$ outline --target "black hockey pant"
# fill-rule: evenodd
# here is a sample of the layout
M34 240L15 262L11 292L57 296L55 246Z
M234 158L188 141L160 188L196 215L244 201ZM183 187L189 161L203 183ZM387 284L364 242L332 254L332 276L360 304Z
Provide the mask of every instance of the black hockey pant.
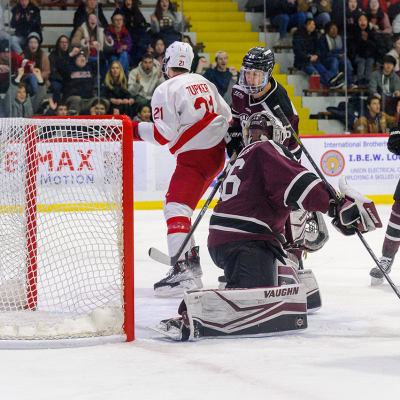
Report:
M246 241L244 242L232 242L209 248L209 252L213 261L218 267L223 269L227 282L226 288L249 288L278 286L276 259L276 254L277 250L273 244L265 241Z

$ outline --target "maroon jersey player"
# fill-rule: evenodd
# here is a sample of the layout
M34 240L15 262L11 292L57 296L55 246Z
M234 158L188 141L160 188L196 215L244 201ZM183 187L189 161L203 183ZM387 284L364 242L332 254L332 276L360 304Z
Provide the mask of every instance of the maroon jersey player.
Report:
M330 215L335 216L335 226L345 234L353 234L343 213L350 210L354 211L356 220L360 215L360 211L354 202L349 201L343 206L336 206L324 183L313 173L297 162L290 151L281 144L286 135L281 133L284 128L274 117L257 114L249 120L249 130L245 129L244 139L246 146L231 166L222 187L220 200L214 209L210 222L208 244L210 255L216 265L224 270L228 288L247 288L277 286L277 271L275 259L282 261L285 256L282 245L285 241L285 223L291 211L297 209L326 213L329 209Z
M245 56L240 71L239 83L232 88L232 123L229 129L229 133L233 138L231 145L228 144L228 152L232 147L238 150L237 146L240 145L241 132L250 116L258 112L267 111L268 113L277 117L274 107L279 105L288 119L297 134L299 119L295 108L288 96L287 92L282 85L277 82L272 76L273 69L275 64L274 55L270 49L266 49L262 47L256 47L249 50ZM301 153L301 149L295 139L289 134L288 138L282 143L295 155L296 159L300 159Z

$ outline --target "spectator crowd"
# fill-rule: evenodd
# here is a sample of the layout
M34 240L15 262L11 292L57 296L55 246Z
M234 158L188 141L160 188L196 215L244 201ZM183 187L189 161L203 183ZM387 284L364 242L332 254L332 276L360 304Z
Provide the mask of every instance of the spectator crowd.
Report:
M292 45L294 54L294 67L310 75L319 75L321 84L328 89L341 89L347 83L348 90L360 88L371 93L366 102L365 113L354 127L356 133L367 133L384 132L392 123L391 117L397 117L400 106L400 0L323 0L266 0L267 18L279 29L279 39L276 45ZM374 124L367 122L374 120Z
M48 53L42 47L43 38L40 5L33 0L17 0L11 3L10 25L12 34L6 29L4 16L8 1L1 0L0 15L0 117L31 117L35 115L88 115L92 113L111 114L126 114L132 118L147 121L152 117L150 105L153 92L164 80L162 72L162 62L167 46L177 40L182 40L182 33L189 22L189 17L179 20L170 0L157 0L154 11L147 22L140 9L138 0L128 0L116 1L110 21L106 18L102 4L94 0L79 0L73 19L70 36L62 35L55 39L54 46ZM195 72L202 73L207 61L196 54L195 61L196 65ZM186 36L184 40L191 44L190 37Z

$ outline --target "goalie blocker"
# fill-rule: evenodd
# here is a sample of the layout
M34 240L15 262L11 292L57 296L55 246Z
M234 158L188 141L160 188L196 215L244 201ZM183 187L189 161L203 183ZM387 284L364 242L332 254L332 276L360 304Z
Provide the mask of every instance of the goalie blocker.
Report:
M304 284L297 284L278 287L247 289L215 290L202 290L186 292L179 311L182 318L161 321L158 326L149 328L176 340L182 341L206 338L250 337L265 336L302 330L307 329L307 311L306 288Z

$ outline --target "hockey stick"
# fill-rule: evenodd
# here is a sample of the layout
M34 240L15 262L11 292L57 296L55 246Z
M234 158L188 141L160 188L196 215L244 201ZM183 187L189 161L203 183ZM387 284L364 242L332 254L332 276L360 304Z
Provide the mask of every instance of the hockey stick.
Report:
M299 137L294 130L286 116L279 105L278 105L273 108L277 113L279 118L285 126L285 128L289 130L299 145L313 167L320 178L324 183L328 191L338 204L342 204L342 200L338 196L337 194L328 182L301 141ZM366 241L362 234L356 226L352 226L355 230L358 236L366 249L374 261L377 266L383 274L395 293L400 300L400 291L393 282L386 272L381 266L378 259Z
M235 150L225 168L218 178L218 180L196 219L192 226L181 245L178 251L175 255L171 257L153 247L149 249L149 256L154 260L167 265L174 266L180 258L183 251L185 247L191 238L194 232L208 208L209 205L212 200L223 182L225 178L227 169L231 162L235 160L237 155Z

